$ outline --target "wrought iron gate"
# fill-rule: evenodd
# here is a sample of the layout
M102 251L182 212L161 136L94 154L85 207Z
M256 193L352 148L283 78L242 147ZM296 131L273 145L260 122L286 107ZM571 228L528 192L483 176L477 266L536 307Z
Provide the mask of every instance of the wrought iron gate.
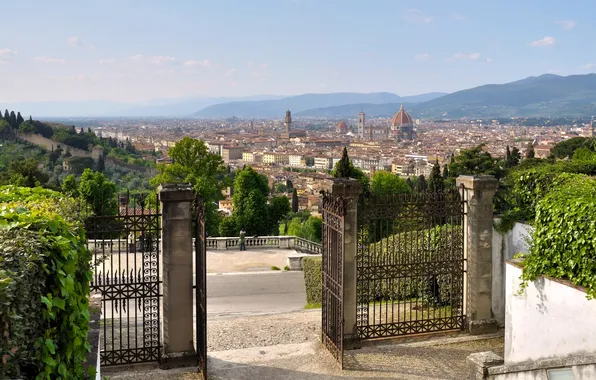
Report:
M343 306L344 232L344 219L346 212L346 200L323 192L321 201L323 225L322 241L322 343L337 361L340 367L343 368L344 313Z
M429 192L380 196L369 193L361 195L358 211L357 290L357 331L360 339L378 338L430 332L461 329L465 328L464 293L464 205L463 192L459 188L437 193Z
M94 272L91 285L91 291L100 293L102 298L101 339L100 356L101 364L105 366L159 361L161 353L160 326L161 271L160 266L160 243L161 235L159 199L150 199L138 198L130 200L128 196L121 196L118 200L114 199L105 200L101 205L92 205L94 215L86 218L85 225L88 241L88 247L93 253L93 262Z
M196 350L198 357L198 366L205 380L207 379L207 315L206 292L206 274L207 270L206 253L206 234L204 212L204 204L202 199L197 197L195 201L195 277L196 281L195 292L196 310L195 314L196 322Z

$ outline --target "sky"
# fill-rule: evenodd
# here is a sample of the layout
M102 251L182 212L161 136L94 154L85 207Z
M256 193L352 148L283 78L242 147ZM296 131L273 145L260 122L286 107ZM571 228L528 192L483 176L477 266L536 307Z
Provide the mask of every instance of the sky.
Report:
M596 24L592 16L596 13L596 3L592 0L415 0L162 0L120 0L84 1L0 0L0 102L99 100L122 102L143 102L160 98L210 97L342 92L392 92L402 96L438 91L451 92L489 83L502 83L546 73L565 75L596 72Z

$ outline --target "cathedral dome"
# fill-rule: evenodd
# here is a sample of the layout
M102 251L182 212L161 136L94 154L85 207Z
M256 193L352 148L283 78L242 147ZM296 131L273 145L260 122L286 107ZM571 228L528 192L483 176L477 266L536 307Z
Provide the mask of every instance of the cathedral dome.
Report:
M402 125L412 125L413 123L412 119L408 113L404 110L404 108L403 104L402 104L399 111L393 116L391 126L398 127Z
M346 133L348 132L348 128L347 124L343 121L340 121L337 126L336 129L337 132L340 133Z

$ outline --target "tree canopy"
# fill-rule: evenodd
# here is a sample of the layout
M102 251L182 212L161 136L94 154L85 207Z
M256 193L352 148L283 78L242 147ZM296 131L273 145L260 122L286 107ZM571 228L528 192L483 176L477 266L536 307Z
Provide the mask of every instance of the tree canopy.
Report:
M407 182L403 179L396 175L387 171L378 171L373 175L371 183L371 191L376 195L386 195L402 193L410 193L411 189Z
M369 178L365 175L361 169L354 166L352 161L349 159L347 149L345 146L342 153L342 158L336 164L332 173L333 178L351 178L356 179L362 184L363 190L367 190L369 187Z
M225 186L225 180L226 168L220 156L210 153L203 141L186 137L176 143L174 147L170 148L168 153L173 162L172 164L161 164L157 166L158 174L150 182L152 186L171 183L191 183L197 194L205 200L205 217L207 224L207 232L212 236L216 236L218 231L216 212L217 208L217 203L222 197L222 191Z

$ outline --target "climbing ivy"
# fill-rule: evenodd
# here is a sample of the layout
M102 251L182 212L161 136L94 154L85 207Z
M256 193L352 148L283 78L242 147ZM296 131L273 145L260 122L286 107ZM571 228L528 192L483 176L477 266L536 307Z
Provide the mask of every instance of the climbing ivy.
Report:
M0 253L0 355L1 361L0 378L10 378L19 377L41 379L84 379L95 374L85 371L86 354L90 351L87 335L89 327L88 297L90 292L91 268L91 253L86 249L84 230L75 213L76 203L60 194L46 189L0 188ZM67 218L61 216L65 212L70 212Z
M538 204L536 210L535 229L531 254L527 256L523 266L522 282L522 288L526 287L528 283L543 275L569 280L575 284L586 288L588 297L593 299L596 295L596 253L593 249L596 245L596 179L587 177L575 177L562 186L548 193Z

